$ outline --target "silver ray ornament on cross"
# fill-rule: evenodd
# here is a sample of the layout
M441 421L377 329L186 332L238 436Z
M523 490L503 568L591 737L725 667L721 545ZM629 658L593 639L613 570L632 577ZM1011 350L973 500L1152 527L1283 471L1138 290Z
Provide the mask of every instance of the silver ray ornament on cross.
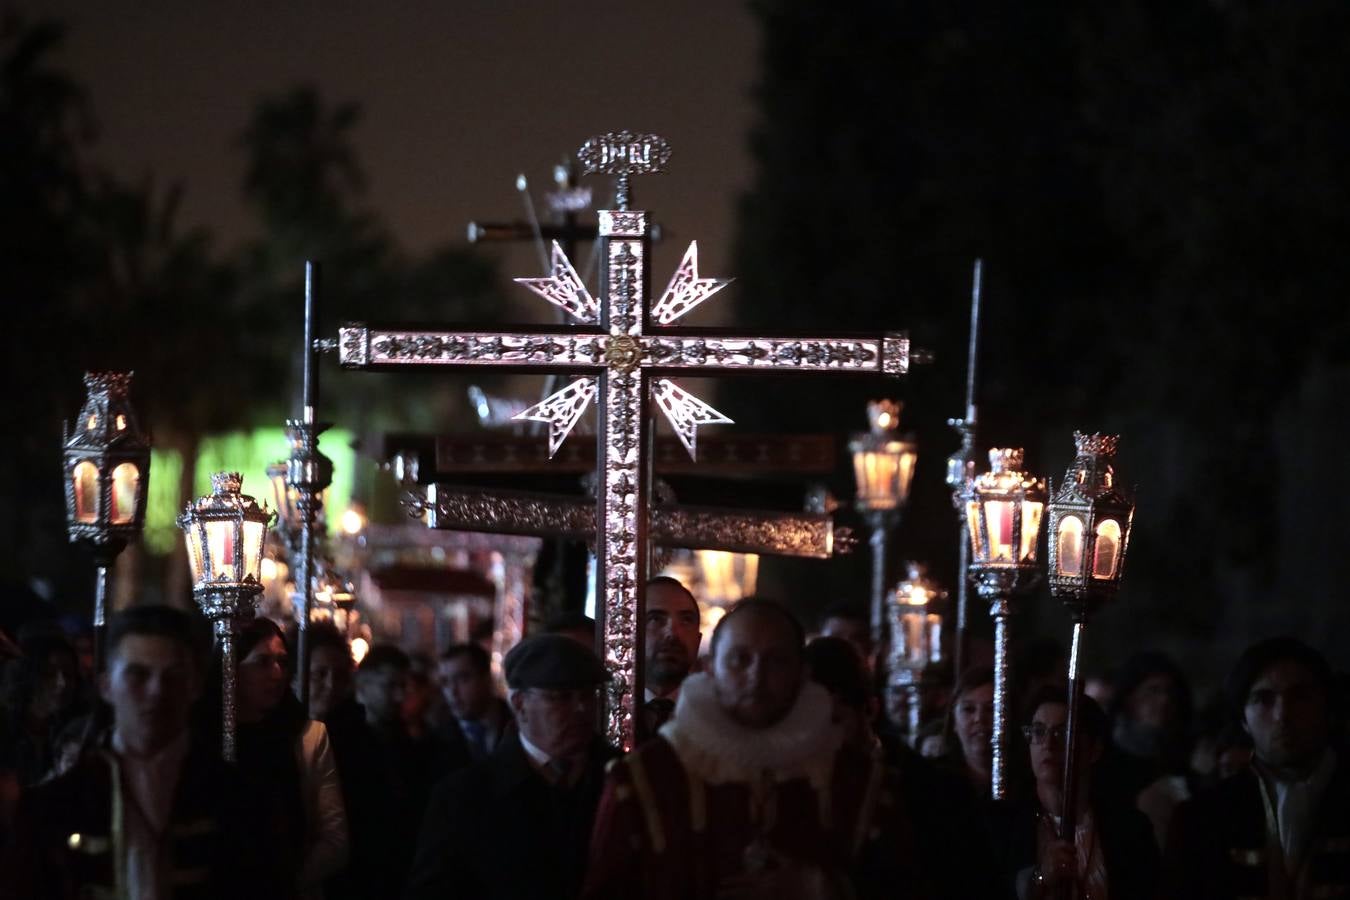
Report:
M525 285L570 314L579 323L571 328L484 330L413 329L353 323L340 329L339 352L342 366L363 369L400 369L410 367L485 368L577 374L571 384L520 415L550 424L550 449L554 452L593 399L598 412L597 576L603 602L596 605L604 661L614 675L606 713L608 737L626 749L635 743L635 698L641 691L643 585L648 578L652 437L648 424L651 400L655 399L691 453L698 425L728 420L668 380L675 375L706 376L722 373L811 373L903 375L911 363L907 335L786 337L738 334L724 330L673 328L651 322L657 309L672 322L726 284L698 276L696 249L687 253L662 301L651 303L650 233L648 212L628 209L630 176L663 172L670 146L658 136L623 132L591 137L577 154L585 173L616 177L616 209L598 211L601 268L599 298L592 298L561 251L555 251L548 278L527 280Z

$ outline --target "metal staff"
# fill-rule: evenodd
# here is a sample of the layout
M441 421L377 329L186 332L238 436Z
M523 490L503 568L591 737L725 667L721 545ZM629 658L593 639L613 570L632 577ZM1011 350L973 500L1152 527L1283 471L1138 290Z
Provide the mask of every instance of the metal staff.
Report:
M299 521L299 532L296 583L299 595L298 628L299 698L307 713L309 705L309 655L308 628L312 605L315 546L314 526L322 505L322 493L332 482L332 462L318 450L319 435L331 426L327 423L315 423L315 411L319 395L319 374L316 366L318 346L316 339L320 327L318 304L320 285L320 265L308 260L305 266L305 310L303 344L303 390L301 418L286 420L286 431L291 450L287 465L287 485L295 491L295 503Z
M949 419L947 423L961 435L960 449L948 459L946 482L953 491L953 503L958 513L958 570L956 604L956 638L953 652L954 678L959 679L964 668L967 654L967 620L970 552L967 537L967 519L964 509L963 494L975 475L975 448L977 417L977 409L975 401L979 322L982 280L982 259L977 258L973 265L970 327L968 341L968 361L964 418Z
M1074 432L1076 455L1048 506L1050 536L1048 566L1051 595L1063 602L1074 624L1068 670L1069 691L1060 838L1072 841L1076 828L1077 764L1076 760L1080 702L1083 695L1081 660L1084 633L1091 615L1118 595L1131 528L1134 505L1133 499L1115 488L1112 462L1118 443L1118 436Z

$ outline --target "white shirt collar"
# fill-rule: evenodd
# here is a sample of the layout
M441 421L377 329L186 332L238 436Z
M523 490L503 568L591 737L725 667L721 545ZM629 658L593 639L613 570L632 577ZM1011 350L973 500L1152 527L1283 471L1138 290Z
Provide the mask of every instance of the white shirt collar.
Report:
M1279 838L1287 865L1294 865L1302 857L1315 825L1315 818L1322 795L1333 777L1336 766L1336 754L1329 747L1317 765L1307 778L1295 781L1270 780L1274 789L1274 799Z
M531 742L522 731L518 734L523 749L527 755L535 764L541 768L547 767L552 758L551 756Z
M649 688L645 688L644 692L645 696L645 702L649 704L652 700L659 699L667 699L673 702L678 702L681 687L677 686L674 690L669 693L662 695L656 693Z

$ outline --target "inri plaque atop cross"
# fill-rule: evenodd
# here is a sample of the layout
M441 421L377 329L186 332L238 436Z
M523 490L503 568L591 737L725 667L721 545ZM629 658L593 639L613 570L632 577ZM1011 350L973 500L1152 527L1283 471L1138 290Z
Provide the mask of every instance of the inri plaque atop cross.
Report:
M684 372L695 377L730 372L874 373L897 376L908 372L909 341L903 332L871 337L791 337L743 336L725 331L666 327L729 283L725 280L699 277L696 245L692 243L663 295L651 303L648 212L628 209L629 177L662 172L671 152L663 138L626 132L593 137L577 153L586 173L617 176L616 209L598 211L601 254L600 297L593 297L555 243L550 276L517 280L569 314L578 324L572 328L453 331L348 324L340 331L340 360L348 368L474 367L572 373L581 376L519 416L550 424L550 448L555 451L594 398L598 407L597 573L604 599L597 609L605 662L614 675L606 714L609 739L628 749L634 744L634 695L641 687L637 666L643 657L641 619L647 564L651 489L649 403L658 405L692 455L698 426L731 421L666 377Z

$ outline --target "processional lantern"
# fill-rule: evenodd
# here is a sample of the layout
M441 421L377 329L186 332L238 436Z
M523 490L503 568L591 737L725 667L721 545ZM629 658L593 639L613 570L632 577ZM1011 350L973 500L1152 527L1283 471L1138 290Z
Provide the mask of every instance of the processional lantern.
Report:
M288 463L283 460L269 464L265 469L271 488L273 504L276 514L275 533L281 538L289 557L295 553L300 524L297 500L297 492L287 484Z
M1008 624L1012 600L1039 579L1037 556L1041 522L1046 498L1046 482L1024 472L1024 450L995 448L989 451L991 470L975 477L968 485L962 497L970 549L969 571L980 597L988 602L995 625L994 648L994 718L992 792L995 799L1005 798L1005 767L1008 732Z
M258 597L262 590L262 567L267 531L274 514L251 497L241 493L242 477L238 472L222 472L211 475L212 493L189 504L177 523L185 533L195 601L212 624L219 646L222 664L222 753L228 759L233 760L235 751L237 678L234 642L242 627L254 617Z
M901 403L889 400L879 400L868 403L869 431L854 435L849 444L854 466L857 492L855 506L871 528L872 566L872 586L869 618L873 646L881 646L885 627L886 562L889 532L898 522L901 510L908 500L917 454L914 442L899 435Z
M888 606L891 639L887 663L889 684L903 689L906 696L908 737L912 745L917 744L921 707L921 689L925 687L924 678L931 671L930 666L943 660L943 604L948 594L927 576L925 565L911 561L907 565L907 577L892 592Z
M1134 509L1133 499L1116 489L1112 462L1118 445L1118 436L1074 432L1076 456L1048 506L1049 543L1048 562L1049 587L1053 596L1065 604L1076 623L1084 621L1103 605L1113 599L1119 591Z
M1073 834L1077 783L1076 751L1079 707L1083 691L1080 675L1082 640L1091 615L1118 595L1131 528L1134 509L1133 498L1116 489L1113 462L1118 443L1118 436L1074 432L1076 455L1058 489L1054 491L1048 507L1048 576L1051 595L1064 604L1074 622L1068 672L1069 700L1065 753L1064 810L1060 834Z
M96 565L96 581L94 614L96 668L101 670L109 575L114 560L128 542L140 536L144 523L151 451L149 438L141 431L129 399L129 387L133 372L90 373L83 378L88 393L76 422L64 426L64 469L68 536L71 541L84 543L92 549Z

